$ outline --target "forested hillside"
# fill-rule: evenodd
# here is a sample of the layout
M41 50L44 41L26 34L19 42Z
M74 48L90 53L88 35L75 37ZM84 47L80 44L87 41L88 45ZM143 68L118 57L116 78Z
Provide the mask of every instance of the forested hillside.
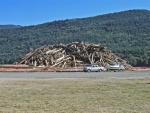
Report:
M23 27L10 29L0 29L0 64L9 63L13 63L23 56L23 55L27 53L32 49L45 45L64 43L69 43L75 41L91 42L95 43L99 43L109 48L119 56L124 59L129 61L129 63L135 66L150 66L150 11L146 10L130 10L116 13L108 14L92 17L87 18L63 20L45 23L40 25Z

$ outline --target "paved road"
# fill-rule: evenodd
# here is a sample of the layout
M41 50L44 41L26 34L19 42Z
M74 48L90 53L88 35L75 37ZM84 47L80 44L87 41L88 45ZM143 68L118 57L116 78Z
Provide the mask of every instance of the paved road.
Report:
M89 73L81 72L0 72L0 78L104 78L102 77L114 78L118 77L119 78L127 78L125 77L137 78L146 77L150 78L150 71L146 71L144 72L93 72Z

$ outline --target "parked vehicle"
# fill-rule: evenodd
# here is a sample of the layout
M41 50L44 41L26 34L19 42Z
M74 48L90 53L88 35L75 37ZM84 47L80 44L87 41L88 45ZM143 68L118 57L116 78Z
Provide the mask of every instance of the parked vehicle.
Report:
M105 68L103 67L97 66L99 65L95 65L89 64L91 65L88 65L85 67L83 69L84 72L100 72L105 70Z
M122 71L126 69L124 67L121 63L117 62L112 63L114 64L108 65L106 66L106 70L109 71L110 70L114 70L115 72L118 71Z

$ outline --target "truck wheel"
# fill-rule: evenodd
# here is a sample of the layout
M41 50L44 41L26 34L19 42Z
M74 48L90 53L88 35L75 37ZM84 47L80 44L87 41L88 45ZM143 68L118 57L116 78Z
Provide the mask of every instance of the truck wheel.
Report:
M114 70L114 72L119 72L121 70Z
M122 72L123 72L123 69L119 70Z
M87 72L91 72L90 68Z
M98 72L101 72L103 70L99 69Z

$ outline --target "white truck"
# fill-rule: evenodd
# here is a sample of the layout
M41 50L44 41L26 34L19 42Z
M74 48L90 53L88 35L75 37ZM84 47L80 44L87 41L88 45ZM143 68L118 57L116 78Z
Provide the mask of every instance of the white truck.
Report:
M105 68L97 65L93 65L91 64L86 66L83 68L84 73L85 72L100 72L105 70Z
M112 70L116 72L119 71L117 72L125 70L124 66L119 62L114 62L114 63L106 66L106 69L107 71Z

